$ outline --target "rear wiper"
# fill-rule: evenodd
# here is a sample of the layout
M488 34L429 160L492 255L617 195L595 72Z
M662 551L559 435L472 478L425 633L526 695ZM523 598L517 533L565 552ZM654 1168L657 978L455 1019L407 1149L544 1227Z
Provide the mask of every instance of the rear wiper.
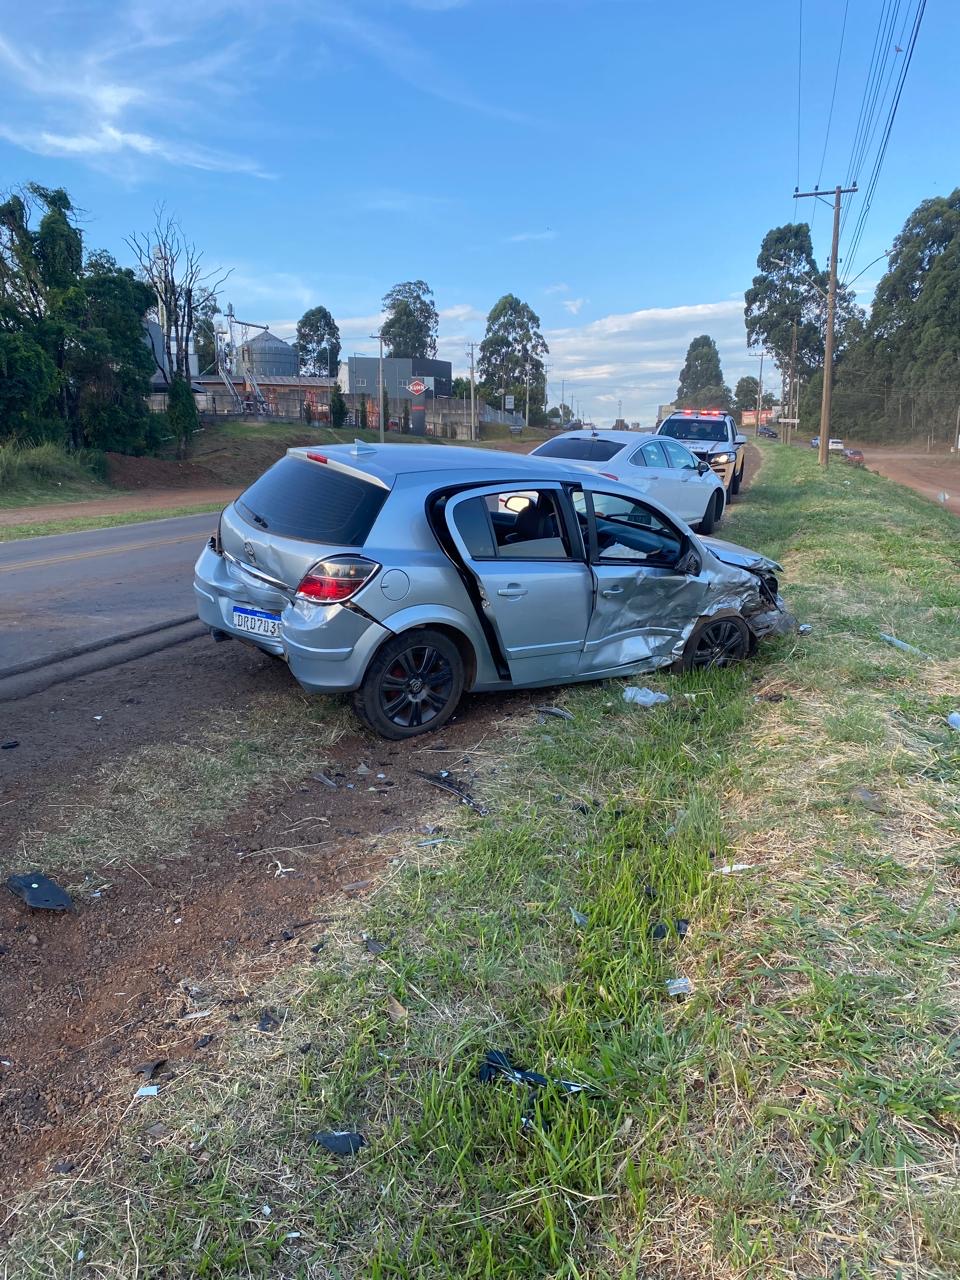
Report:
M250 513L253 521L261 527L265 529L269 528L267 521L261 516L256 513L251 511Z

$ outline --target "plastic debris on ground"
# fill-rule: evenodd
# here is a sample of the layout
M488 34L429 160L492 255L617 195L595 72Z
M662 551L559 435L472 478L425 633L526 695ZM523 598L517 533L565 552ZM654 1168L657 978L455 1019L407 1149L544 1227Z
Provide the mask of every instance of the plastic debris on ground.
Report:
M167 1059L163 1058L160 1059L147 1061L133 1068L133 1073L141 1075L146 1082L153 1080L154 1076L166 1065Z
M801 636L806 636L811 634L813 630L812 624L808 623L803 623L798 625L797 630L797 634Z
M312 1142L337 1155L344 1156L356 1154L366 1143L364 1136L358 1132L344 1131L321 1131L313 1134L311 1138Z
M370 954L377 955L382 954L388 950L387 946L375 938L366 935L364 939L365 948Z
M485 1083L498 1079L504 1079L515 1084L527 1085L529 1092L521 1123L524 1130L533 1127L537 1090L551 1085L568 1095L584 1093L595 1095L599 1092L595 1087L557 1077L549 1077L539 1073L515 1067L505 1052L499 1050L487 1051L478 1073L479 1082Z
M660 921L651 926L651 937L655 940L663 940L670 936L671 930L671 923ZM672 930L679 939L683 939L689 931L689 919L677 918L672 923Z
M198 1038L194 1043L193 1048L196 1050L201 1050L209 1046L215 1039L214 1035L210 1034L206 1034Z
M487 812L484 806L475 800L461 783L457 782L447 771L442 771L436 774L432 774L416 768L415 773L431 784L457 797L461 803L466 805L483 817Z
M151 1085L144 1085L137 1089L135 1094L135 1098L152 1098L157 1096L159 1091L159 1086L150 1084Z
M884 809L883 801L880 796L863 786L857 786L852 789L850 793L851 799L856 801L869 810L878 813L882 813Z
M885 633L879 633L879 638L886 643L903 652L916 656L924 658L928 656L922 651L913 645L898 638Z
M323 772L317 772L312 775L312 779L320 783L330 789L337 789L337 785L336 781Z
M272 1010L266 1008L261 1011L257 1027L258 1031L267 1033L276 1031L280 1026L280 1022Z
M579 927L586 927L589 922L588 916L581 912L571 907L569 908L572 919L575 925Z
M752 864L733 863L721 866L714 869L716 874L727 875L738 873L752 868Z
M391 995L387 995L386 1006L388 1016L393 1023L400 1023L405 1021L408 1017L408 1012L407 1008Z
M946 720L947 724L953 729L960 732L960 711L953 711L947 715Z
M689 995L693 993L693 985L691 980L686 977L680 977L667 980L665 984L668 996L677 997Z
M541 722L544 722L547 717L552 717L567 721L573 721L574 717L572 713L565 709L554 706L537 706L535 710L541 718Z
M650 707L671 701L670 695L662 692L656 692L647 688L641 688L630 686L623 690L623 700L628 703L644 707Z
M5 750L13 749L19 746L19 740L13 739L0 743L0 749Z
M61 886L41 873L36 871L21 875L11 875L6 882L7 887L33 909L63 911L75 909L73 900Z

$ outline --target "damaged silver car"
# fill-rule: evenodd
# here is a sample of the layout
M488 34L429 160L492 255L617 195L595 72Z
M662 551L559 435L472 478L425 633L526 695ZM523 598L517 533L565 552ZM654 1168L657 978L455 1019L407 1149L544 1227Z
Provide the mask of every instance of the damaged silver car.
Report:
M360 719L384 737L400 739L438 728L453 714L464 691L494 691L631 675L671 666L685 669L725 665L750 655L758 639L794 629L779 593L776 563L728 543L697 535L657 503L620 483L547 458L440 445L357 445L292 449L221 513L218 530L197 561L194 583L199 615L217 638L241 638L284 660L303 688L320 693L351 692Z

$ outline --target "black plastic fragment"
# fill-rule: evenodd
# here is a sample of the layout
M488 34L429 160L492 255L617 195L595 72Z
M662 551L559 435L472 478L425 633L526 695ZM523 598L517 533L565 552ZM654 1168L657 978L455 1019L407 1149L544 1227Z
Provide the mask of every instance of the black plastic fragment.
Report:
M311 1138L312 1142L337 1155L344 1156L356 1154L366 1143L364 1136L358 1132L344 1131L321 1131L313 1134Z
M12 739L0 743L0 750L8 750L16 748L20 745L18 740Z
M417 768L414 772L433 785L457 797L460 801L483 817L488 810L473 798L463 785L455 780L445 771L435 774L431 774Z
M7 887L33 909L39 909L61 911L74 909L73 900L62 887L38 871L10 876L6 882Z
M133 1073L142 1075L145 1083L151 1081L158 1072L166 1065L167 1059L162 1058L155 1060L150 1060L140 1064L133 1069Z
M651 937L655 940L662 940L668 937L671 932L671 927L668 923L661 921L654 924L651 928ZM685 937L689 929L689 920L680 918L673 920L673 930L680 939Z
M487 1051L478 1073L478 1077L482 1084L501 1077L516 1083L526 1084L538 1087L552 1085L569 1094L596 1092L590 1086L556 1077L548 1077L539 1073L515 1067L505 1052L498 1050Z
M200 1050L205 1048L214 1041L215 1037L213 1034L205 1034L197 1039L194 1043L194 1050Z
M365 938L365 947L368 952L375 955L380 955L387 951L387 945L374 938L369 936Z
M277 1030L280 1026L280 1022L277 1018L272 1010L265 1008L261 1012L257 1026L257 1030L261 1032L272 1032Z
M320 941L309 948L310 952L314 954L318 954L324 949L325 945L325 941Z
M326 774L322 772L317 772L312 775L313 780L318 782L330 789L337 789L337 782Z
M567 721L573 721L574 717L572 713L562 708L544 705L535 708L538 714L542 717L548 716L558 718Z

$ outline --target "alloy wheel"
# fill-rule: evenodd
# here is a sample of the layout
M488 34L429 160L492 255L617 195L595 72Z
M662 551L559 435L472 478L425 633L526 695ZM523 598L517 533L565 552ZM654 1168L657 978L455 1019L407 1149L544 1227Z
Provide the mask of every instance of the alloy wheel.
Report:
M380 707L384 716L395 725L405 728L414 728L428 725L448 704L455 683L451 664L436 647L428 646L410 646L396 656L381 678L379 690Z
M741 659L746 655L748 642L743 626L738 619L722 618L709 623L702 628L698 635L696 647L692 656L691 665L696 668L709 668L726 666Z

